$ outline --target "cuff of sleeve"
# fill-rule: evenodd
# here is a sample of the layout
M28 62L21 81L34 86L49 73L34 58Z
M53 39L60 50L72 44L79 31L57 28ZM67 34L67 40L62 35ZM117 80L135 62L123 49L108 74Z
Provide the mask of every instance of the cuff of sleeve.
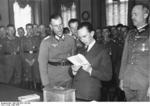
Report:
M92 72L92 68L90 68L89 73L91 77Z

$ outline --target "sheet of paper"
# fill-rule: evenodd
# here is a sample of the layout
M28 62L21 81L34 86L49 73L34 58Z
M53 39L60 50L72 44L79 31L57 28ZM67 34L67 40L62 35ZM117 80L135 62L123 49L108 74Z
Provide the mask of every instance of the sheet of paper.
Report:
M88 64L90 64L87 59L86 59L84 55L80 54L79 54L66 58L75 65L82 66Z

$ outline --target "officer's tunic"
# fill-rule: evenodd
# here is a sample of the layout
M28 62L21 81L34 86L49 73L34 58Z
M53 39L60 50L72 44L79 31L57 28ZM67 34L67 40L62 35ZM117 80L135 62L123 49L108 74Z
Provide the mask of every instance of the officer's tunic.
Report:
M21 66L20 51L20 45L19 38L15 37L11 39L7 38L6 37L3 41L3 52L4 58L5 70L4 75L5 73L5 82L7 83L16 84L20 84L21 82Z
M136 29L129 31L124 48L124 49L121 66L120 72L120 76L119 76L122 81L123 79L124 88L128 88L134 90L144 90L145 92L146 93L142 92L139 96L142 98L140 99L144 98L145 95L146 97L147 90L149 86L149 82L150 64L149 59L150 53L149 40L149 36L150 30L149 32L149 27L148 25L138 31ZM128 97L127 98L128 100Z
M39 48L40 42L40 38L37 36L28 36L30 37L24 36L26 37L22 38L21 45L22 56L23 62L23 81L26 82L31 82L40 83L40 75L38 66L38 62L37 60ZM34 61L32 65L29 64L28 61Z
M68 35L64 35L64 37L59 39L55 38L57 37L53 35L54 36L49 36L44 39L41 43L40 48L38 60L39 61L40 73L42 81L42 83L44 86L48 84L50 84L52 86L57 85L57 86L61 85L66 82L70 80L71 78L68 73L68 69L71 67L67 65L63 66L63 65L56 66L49 64L48 65L48 61L55 62L59 62L65 60L66 60L67 57L74 55L75 49L76 49L75 44L74 38Z
M5 75L4 74L5 70L3 69L5 69L4 62L4 55L3 50L4 52L3 47L3 38L0 38L0 82L3 82L1 83L5 82Z

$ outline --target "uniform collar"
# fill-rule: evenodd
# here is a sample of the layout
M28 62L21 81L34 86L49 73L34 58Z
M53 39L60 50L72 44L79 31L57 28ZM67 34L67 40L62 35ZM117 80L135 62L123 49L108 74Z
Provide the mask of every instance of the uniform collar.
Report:
M91 49L94 45L96 43L95 39L88 45L87 52L91 50Z
M146 24L142 26L137 28L138 32L142 32L146 30L148 26L148 24Z
M55 35L55 39L59 41L61 38L63 41L65 36L63 34L61 37L57 35Z

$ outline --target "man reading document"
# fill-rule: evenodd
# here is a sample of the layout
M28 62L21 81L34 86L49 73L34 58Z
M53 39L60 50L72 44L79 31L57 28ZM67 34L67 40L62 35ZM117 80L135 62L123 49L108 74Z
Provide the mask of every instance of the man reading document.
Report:
M67 58L75 65L72 65L72 73L74 76L73 83L72 87L76 90L76 96L77 100L86 101L90 101L95 100L99 101L101 98L101 90L102 84L101 86L101 81L107 81L111 79L112 75L112 70L111 61L107 51L104 49L103 45L97 43L93 37L94 36L94 32L91 24L87 22L84 22L80 24L78 28L78 35L80 39L85 45L87 47L85 51L80 54L79 54L74 57ZM79 61L81 62L76 62Z

